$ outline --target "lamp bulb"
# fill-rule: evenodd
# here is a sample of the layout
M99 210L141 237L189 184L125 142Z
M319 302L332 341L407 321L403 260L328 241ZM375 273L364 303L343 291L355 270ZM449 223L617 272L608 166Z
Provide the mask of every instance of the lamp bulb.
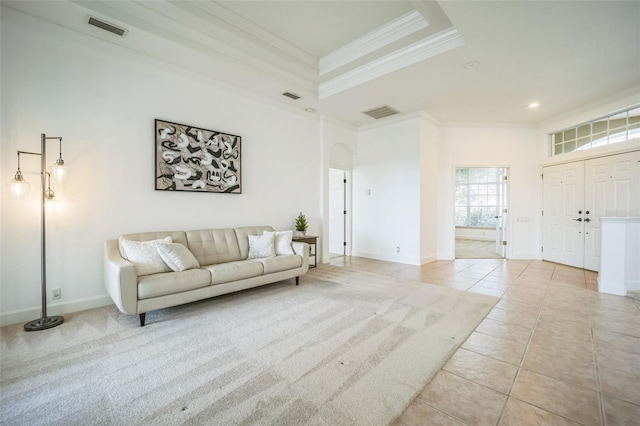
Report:
M48 214L53 215L51 214L56 214L60 208L60 201L54 198L47 198L45 201L45 212Z
M23 177L21 171L20 173L19 169L14 178L10 184L10 191L11 199L17 199L21 200L25 198L29 191L30 187L30 183L26 182Z
M53 177L56 182L62 182L66 174L66 171L64 165L64 161L60 159L58 159L54 164L51 169Z

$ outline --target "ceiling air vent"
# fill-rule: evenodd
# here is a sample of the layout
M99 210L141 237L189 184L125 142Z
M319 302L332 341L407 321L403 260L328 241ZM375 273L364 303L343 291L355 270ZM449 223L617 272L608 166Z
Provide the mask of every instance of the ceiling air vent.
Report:
M294 100L296 100L300 98L300 96L290 92L286 92L282 94L282 95L290 98Z
M113 25L104 21L95 18L90 16L88 20L88 24L99 28L117 35L122 37L126 32L126 30Z
M399 111L389 106L386 105L366 111L363 112L363 113L375 119L378 119L393 115L399 114Z

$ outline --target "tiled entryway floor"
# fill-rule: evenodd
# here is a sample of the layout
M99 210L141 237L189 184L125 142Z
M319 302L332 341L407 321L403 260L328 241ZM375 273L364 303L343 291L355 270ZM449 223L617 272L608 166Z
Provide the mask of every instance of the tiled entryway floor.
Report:
M331 259L332 265L390 275L501 297L495 307L435 376L397 421L396 425L570 425L640 425L640 299L597 293L597 273L542 261L503 260L499 259L436 261L420 267L353 257Z

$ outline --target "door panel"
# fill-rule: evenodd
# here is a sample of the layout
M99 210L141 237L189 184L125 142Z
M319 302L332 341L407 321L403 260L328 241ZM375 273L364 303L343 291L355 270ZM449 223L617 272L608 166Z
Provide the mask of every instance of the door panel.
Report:
M543 259L582 268L584 264L584 224L582 214L584 199L584 162L571 163L547 167L544 168L543 193L544 214L543 219Z
M329 209L330 222L329 237L329 247L330 253L341 254L345 255L345 209L345 170L330 169L330 186Z
M585 268L598 271L600 267L601 224L598 218L603 217L622 217L640 214L640 151L588 160L585 161L585 209L590 213L585 215Z

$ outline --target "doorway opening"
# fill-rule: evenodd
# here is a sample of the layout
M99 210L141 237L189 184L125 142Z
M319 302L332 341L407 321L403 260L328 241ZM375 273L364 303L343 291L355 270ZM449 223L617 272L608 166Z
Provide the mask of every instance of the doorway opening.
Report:
M505 167L455 167L455 258L462 258L479 259L494 258L498 259L506 257L508 221L509 179L509 169Z
M348 202L348 176L349 172L347 170L330 168L329 173L329 251L331 259L348 255L349 251L348 246L349 210L347 206Z

